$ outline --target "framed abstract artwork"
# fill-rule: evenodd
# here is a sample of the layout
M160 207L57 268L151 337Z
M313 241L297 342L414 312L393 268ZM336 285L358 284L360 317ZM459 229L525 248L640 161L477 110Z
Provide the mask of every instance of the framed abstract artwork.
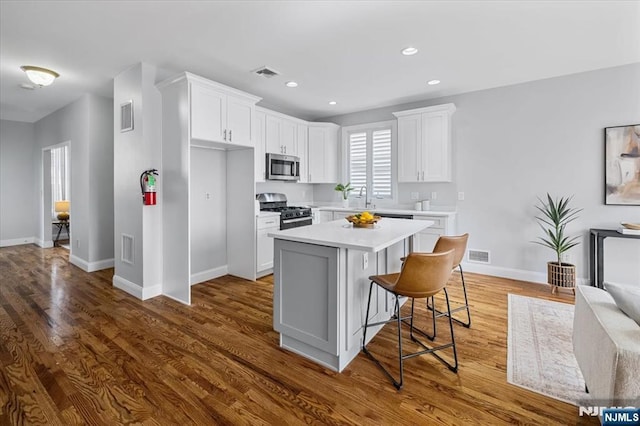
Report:
M605 128L605 205L640 205L640 124L630 125Z

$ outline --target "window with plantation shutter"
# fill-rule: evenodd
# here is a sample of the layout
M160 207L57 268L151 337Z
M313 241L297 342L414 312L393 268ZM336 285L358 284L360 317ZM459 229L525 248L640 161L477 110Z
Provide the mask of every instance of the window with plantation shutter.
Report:
M354 189L350 196L357 196L362 192L366 192L368 198L393 198L392 163L392 129L390 124L380 125L373 124L369 126L358 126L353 130L347 130L346 136L348 161L347 162L349 181Z

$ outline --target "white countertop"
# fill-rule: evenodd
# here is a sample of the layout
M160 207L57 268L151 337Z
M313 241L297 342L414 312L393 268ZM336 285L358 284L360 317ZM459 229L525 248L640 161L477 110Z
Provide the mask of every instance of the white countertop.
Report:
M269 232L268 236L278 239L327 246L359 250L373 252L377 252L419 232L434 224L430 220L413 220L384 218L373 228L354 228L344 219L284 230ZM343 210L350 211L348 208Z
M426 216L443 217L455 215L456 211L444 210L432 210L420 211L411 209L391 208L383 208L368 208L367 210L372 213L378 213L401 214L420 216ZM354 212L358 212L365 211L365 209L356 207L347 207L349 208L339 207L323 206L318 208L319 210L324 211Z

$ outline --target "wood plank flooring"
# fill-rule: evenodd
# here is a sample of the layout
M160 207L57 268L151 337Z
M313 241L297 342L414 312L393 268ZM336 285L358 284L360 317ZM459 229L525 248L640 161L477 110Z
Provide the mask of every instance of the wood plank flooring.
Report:
M468 291L472 306L472 329L455 326L460 368L455 375L429 354L405 361L405 387L398 393L371 361L362 353L339 375L278 347L278 336L272 326L272 279L251 282L229 276L193 286L192 306L185 306L162 296L143 302L111 286L112 269L89 274L67 263L68 251L62 248L41 249L33 245L0 248L0 424L95 425L135 424L150 425L186 425L241 424L260 425L333 424L379 425L510 424L598 424L597 420L580 417L576 407L506 383L507 293L513 293L573 303L573 295L567 292L552 296L545 286L467 273ZM395 357L395 336L390 325L376 337L370 347L391 363ZM448 336L444 318L438 323L440 340ZM460 299L459 284L449 285L454 299ZM418 315L427 316L423 307Z

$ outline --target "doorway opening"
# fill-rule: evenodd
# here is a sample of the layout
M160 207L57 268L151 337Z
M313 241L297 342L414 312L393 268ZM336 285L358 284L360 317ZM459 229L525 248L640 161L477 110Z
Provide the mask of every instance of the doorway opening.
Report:
M72 219L71 212L72 206L71 202L70 167L70 140L62 143L43 148L42 155L42 175L40 221L41 225L40 234L43 247L61 246L71 251L71 223Z

